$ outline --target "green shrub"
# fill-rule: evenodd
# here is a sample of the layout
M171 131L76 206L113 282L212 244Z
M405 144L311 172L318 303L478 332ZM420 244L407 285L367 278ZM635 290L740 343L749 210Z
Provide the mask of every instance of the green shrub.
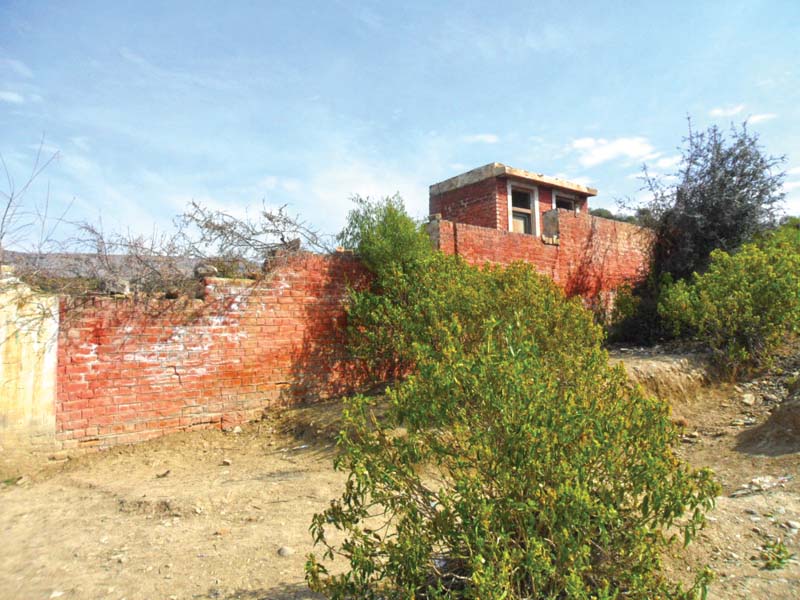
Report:
M760 236L758 242L761 247L768 247L780 245L784 245L793 252L800 253L800 217L788 217L781 225L775 229L766 232Z
M354 250L368 268L380 278L385 272L395 269L406 270L411 264L432 254L433 250L429 235L406 213L402 198L396 195L376 201L358 196L352 198L355 206L348 214L346 227L337 237L337 241L346 248Z
M760 558L762 559L765 570L776 570L784 568L794 556L781 540L772 540L765 543L762 547Z
M681 281L665 289L659 305L659 313L674 327L675 331L702 341L712 350L716 362L723 371L734 377L743 370L769 363L775 350L789 333L800 331L800 251L780 235L765 239L761 246L746 243L734 255L718 250L712 253L710 266L703 275L694 275L691 282Z
M306 574L311 587L333 599L480 598L687 598L692 595L660 576L660 553L670 540L665 531L682 533L686 542L692 538L717 490L707 471L692 472L676 458L671 448L677 437L666 406L630 385L621 367L611 368L601 347L602 333L588 312L527 265L478 270L455 258L434 254L409 272L389 271L380 296L370 291L354 294L350 318L356 353L378 365L390 355L411 374L387 390L388 409L378 420L376 398L360 396L348 400L336 467L350 474L342 497L313 519L312 534L326 549L323 557L310 556ZM326 562L337 555L348 565L345 572L329 573ZM694 592L703 587L705 574L699 575Z

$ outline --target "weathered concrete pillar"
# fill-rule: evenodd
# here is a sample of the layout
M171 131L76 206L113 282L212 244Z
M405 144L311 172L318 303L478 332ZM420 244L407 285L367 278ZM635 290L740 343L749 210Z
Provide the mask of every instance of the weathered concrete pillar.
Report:
M0 446L8 451L30 447L55 444L55 416L58 320L58 297L37 293L16 278L10 268L4 266L0 276Z

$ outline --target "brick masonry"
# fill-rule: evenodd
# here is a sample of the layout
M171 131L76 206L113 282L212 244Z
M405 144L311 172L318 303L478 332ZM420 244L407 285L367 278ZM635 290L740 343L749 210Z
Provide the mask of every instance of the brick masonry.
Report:
M443 220L433 220L428 227L438 248L447 253L461 255L469 264L481 265L485 263L509 264L515 261L531 262L541 274L550 277L563 288L568 295L580 295L591 301L606 292L612 292L622 284L638 282L646 273L649 259L650 232L631 224L591 216L584 212L576 214L572 211L558 210L560 237L558 245L544 243L541 239L534 236Z
M267 407L344 393L355 384L354 375L343 360L344 309L347 284L359 285L367 274L352 255L323 256L303 254L293 258L262 281L207 279L203 300L185 302L164 300L142 303L127 299L99 298L80 306L62 301L58 351L56 410L56 438L63 447L102 446L139 441L184 428L231 426L259 415Z
M475 171L485 171L477 181L458 181L454 186L439 184L432 186L429 202L430 214L435 216L427 228L436 247L446 253L460 255L471 264L480 265L485 263L506 264L516 261L525 261L533 264L539 272L552 278L570 295L580 295L591 302L602 296L611 295L621 284L637 282L645 275L649 264L649 250L652 239L650 231L631 224L590 216L587 197L597 192L588 188L581 192L579 186L565 182L560 182L573 188L565 193L579 200L577 211L558 209L556 214L559 227L558 244L547 243L535 235L509 232L509 210L508 187L517 185L525 189L536 188L538 195L538 222L543 224L545 213L553 210L554 188L537 182L544 177L530 174L529 179L519 176L492 176L487 166Z
M229 427L260 415L265 409L347 393L359 384L359 372L345 357L344 342L346 292L349 285L364 286L369 276L354 256L342 253L326 256L300 253L291 257L262 280L206 279L201 300L140 300L100 297L78 302L61 298L59 308L55 370L54 439L62 448L101 447L144 440L173 431L192 428ZM547 244L535 236L506 232L496 226L508 221L505 201L486 203L486 198L505 198L506 185L493 179L466 192L453 195L444 213L471 223L435 218L428 226L435 245L446 253L462 255L470 264L532 262L541 273L551 277L569 293L592 299L644 274L647 262L647 232L632 225L559 210L559 245Z

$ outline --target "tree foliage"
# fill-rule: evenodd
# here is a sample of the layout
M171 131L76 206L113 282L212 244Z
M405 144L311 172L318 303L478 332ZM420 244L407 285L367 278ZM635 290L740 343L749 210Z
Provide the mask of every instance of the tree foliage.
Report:
M604 208L597 208L589 210L592 216L636 224L638 223L638 217L634 214L626 214L620 213L616 214L609 210Z
M688 278L695 272L703 272L708 265L712 250L719 249L729 252L750 241L760 233L775 225L779 208L784 196L782 189L784 174L780 167L786 159L765 154L757 135L749 131L745 122L739 127L732 125L728 136L714 124L705 131L694 131L690 124L675 182L651 175L645 166L644 179L652 198L640 211L641 220L656 231L654 250L654 271L657 277L667 273L677 280Z
M694 130L689 120L689 132L684 141L677 173L668 176L656 175L644 167L643 178L651 199L642 205L625 207L635 210L637 223L654 230L650 275L634 289L635 312L617 324L613 334L617 340L645 343L674 335L677 330L673 323L665 323L659 307L661 293L675 281L688 280L695 272L702 273L708 268L714 249L731 253L742 245L763 236L774 227L784 195L782 188L784 174L780 168L786 159L765 154L757 135L749 131L745 122L739 127L732 125L727 135L715 125L703 131Z
M352 294L350 316L353 351L378 372L389 361L404 377L388 389L385 400L360 395L348 400L336 467L350 474L343 495L313 519L312 532L325 555L309 557L306 574L312 588L334 599L422 598L537 598L688 597L692 594L660 576L660 553L669 542L668 530L692 539L716 491L708 471L693 471L676 458L671 448L677 437L666 405L630 385L621 367L611 368L601 344L603 334L577 300L568 300L553 282L536 274L530 265L476 269L459 258L428 252L412 261L378 268L380 286ZM335 556L346 563L345 571L329 572L327 560Z
M419 224L415 223L406 213L403 200L398 194L378 200L356 196L351 199L355 205L348 214L346 227L337 237L337 241L345 248L354 250L369 269L380 277L388 270L395 269L405 270L420 259L432 253L431 240Z

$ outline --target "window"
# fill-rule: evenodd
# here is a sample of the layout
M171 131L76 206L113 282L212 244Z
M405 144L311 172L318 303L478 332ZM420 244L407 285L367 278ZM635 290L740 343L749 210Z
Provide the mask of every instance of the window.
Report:
M565 210L573 211L577 213L579 209L579 204L577 200L574 196L570 196L560 193L554 192L554 208Z
M512 217L512 231L518 233L531 234L533 230L533 215L531 197L531 193L526 191L516 189L512 189L511 195Z

